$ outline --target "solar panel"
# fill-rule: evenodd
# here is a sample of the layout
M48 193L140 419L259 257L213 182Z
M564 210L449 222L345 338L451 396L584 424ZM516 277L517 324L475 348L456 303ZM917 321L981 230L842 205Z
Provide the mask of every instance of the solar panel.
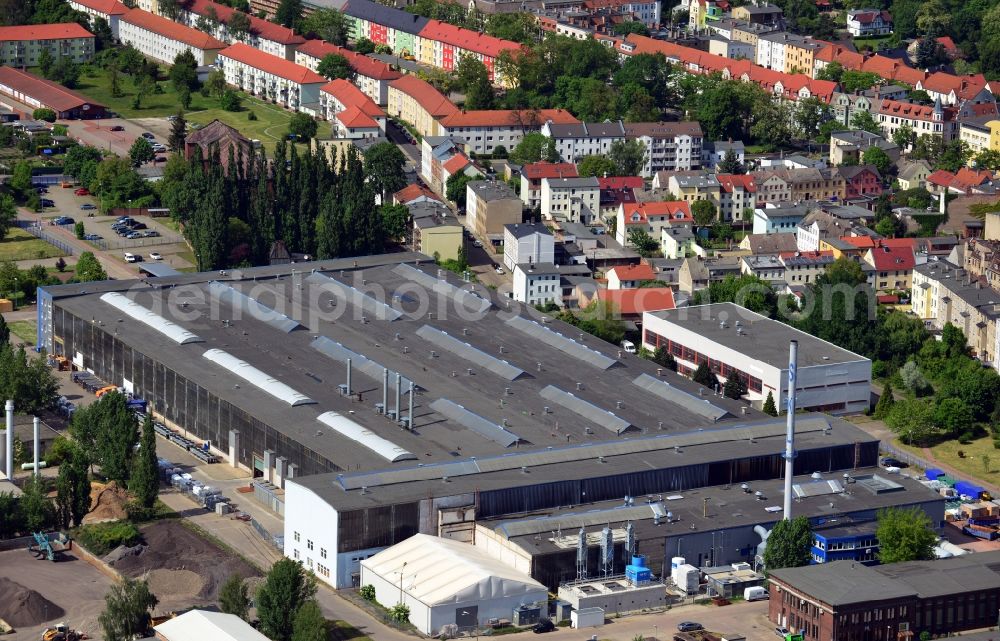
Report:
M603 370L607 369L618 361L609 357L536 322L519 316L507 320L507 324L516 329L571 356Z
M476 312L483 313L493 305L489 301L470 291L457 286L445 280L436 277L406 263L402 263L393 268L394 272L427 288L442 296L450 298L467 308Z
M686 410L713 421L717 421L728 414L727 410L711 404L708 400L689 393L671 385L667 382L644 373L633 380L633 384L667 401L681 406Z
M115 308L132 318L159 332L179 345L205 341L201 338L173 322L142 306L122 294L115 292L109 292L101 295L100 299Z
M283 332L288 333L301 326L298 322L286 316L248 296L230 285L216 281L211 281L208 285L208 289L213 296L255 319L266 323L270 326Z
M345 364L349 358L352 363L352 370L359 371L378 383L381 383L385 368L380 364L360 354L325 336L318 336L309 344L312 348L328 357ZM410 383L409 378L401 377L401 391L408 391ZM395 372L389 369L389 385L393 390L395 386Z
M320 273L313 273L306 277L306 281L328 291L334 292L339 298L348 302L376 319L393 321L403 316L400 311L362 291Z
M461 425L468 428L490 440L507 447L511 446L521 440L517 435L471 411L462 406L447 399L442 398L434 401L429 406L432 410Z
M420 337L437 346L479 366L511 382L525 372L506 361L492 356L465 342L461 341L442 331L428 325L424 325L415 333Z
M539 392L540 396L558 404L592 422L618 434L620 434L629 428L631 424L618 416L570 393L549 384Z
M216 349L209 349L201 355L205 358L217 364L260 389L293 406L317 403L315 401L246 362L222 350Z

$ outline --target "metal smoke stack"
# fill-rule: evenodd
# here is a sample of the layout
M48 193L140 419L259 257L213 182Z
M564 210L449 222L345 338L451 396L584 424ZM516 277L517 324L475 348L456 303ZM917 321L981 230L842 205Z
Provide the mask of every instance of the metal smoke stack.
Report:
M798 344L796 340L791 340L789 348L788 381L788 391L786 405L786 439L784 456L785 460L784 495L783 516L786 520L791 520L793 468L795 455L794 438L796 398L797 364L797 352Z

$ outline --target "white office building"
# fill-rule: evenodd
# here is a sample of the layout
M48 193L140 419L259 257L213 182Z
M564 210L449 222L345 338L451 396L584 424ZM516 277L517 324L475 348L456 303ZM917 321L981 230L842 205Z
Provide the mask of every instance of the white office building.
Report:
M657 122L629 123L624 125L626 137L631 140L637 140L642 143L646 151L645 160L641 174L645 178L652 178L658 171L683 171L700 169L702 162L702 148L703 134L700 124L694 120L681 122Z
M700 363L707 363L722 383L735 374L745 379L748 390L746 398L759 408L770 392L778 409L785 407L788 388L788 357L790 340L798 340L798 364L796 385L797 409L837 413L863 412L869 408L871 389L871 361L866 358L732 303L718 303L645 314L643 318L643 345L651 351L663 346L676 358L679 373L692 374Z

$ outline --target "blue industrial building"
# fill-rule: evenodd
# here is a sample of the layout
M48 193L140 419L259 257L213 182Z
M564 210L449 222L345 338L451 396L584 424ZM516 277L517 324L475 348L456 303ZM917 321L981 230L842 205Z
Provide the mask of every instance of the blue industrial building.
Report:
M813 532L813 539L811 549L811 564L825 563L842 560L849 560L858 562L868 565L878 564L879 543L876 534L877 522L872 521L862 523L818 529Z

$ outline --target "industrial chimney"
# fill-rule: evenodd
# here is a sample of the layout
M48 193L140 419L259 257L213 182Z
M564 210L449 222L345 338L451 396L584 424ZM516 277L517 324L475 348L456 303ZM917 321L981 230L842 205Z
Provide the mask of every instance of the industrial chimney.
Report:
M791 520L793 467L795 455L794 444L794 436L796 401L797 359L797 351L798 345L796 340L790 341L788 373L788 391L786 407L787 418L785 452L784 456L785 460L784 496L783 515L786 520Z

